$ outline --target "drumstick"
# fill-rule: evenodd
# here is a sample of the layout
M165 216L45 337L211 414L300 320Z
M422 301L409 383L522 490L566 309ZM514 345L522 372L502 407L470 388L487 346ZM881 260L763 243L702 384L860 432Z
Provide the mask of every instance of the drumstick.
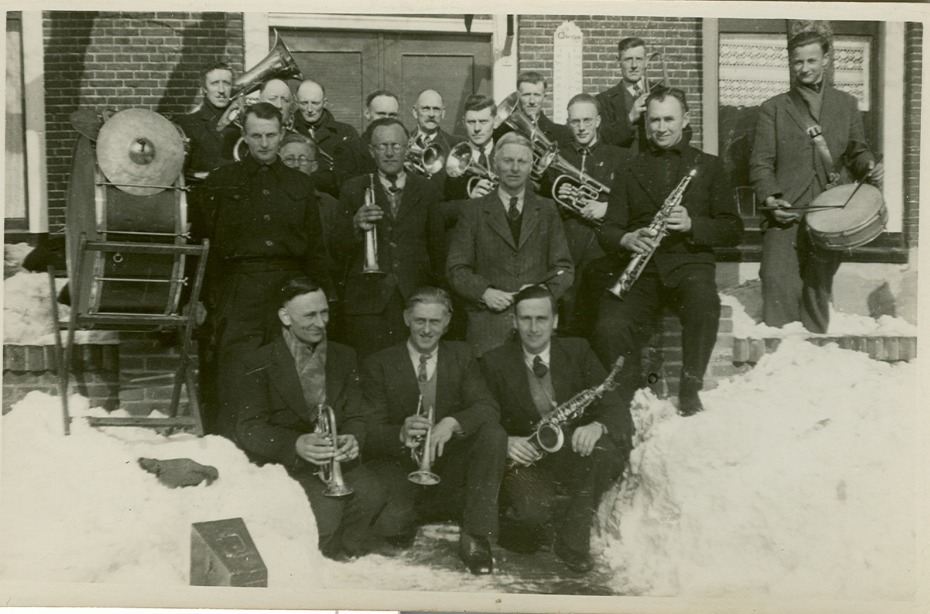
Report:
M547 275L546 277L539 281L529 284L529 286L539 286L543 285L552 280L562 275L566 271L560 269ZM512 295L516 295L520 290L516 291L510 292L508 293Z
M811 206L791 207L769 206L768 205L759 207L759 210L765 211L780 210L801 211L835 209L841 209L846 207L860 188L873 174L875 167L873 167L868 173L856 182L856 186L850 195L842 205L829 205ZM883 155L879 154L876 158L875 165L881 162Z
M880 154L876 158L875 162L872 168L861 179L856 182L856 187L850 195L843 204L842 207L845 207L852 199L856 193L861 187L872 175L875 169L881 161L884 155Z

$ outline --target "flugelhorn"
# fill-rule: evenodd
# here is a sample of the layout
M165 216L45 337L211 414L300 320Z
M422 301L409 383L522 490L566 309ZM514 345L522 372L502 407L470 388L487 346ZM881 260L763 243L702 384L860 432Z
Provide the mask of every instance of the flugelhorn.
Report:
M431 441L432 429L434 421L434 407L431 405L426 412L426 416L430 424L426 434L421 437L416 447L411 449L411 457L418 466L418 470L412 472L408 474L408 480L419 485L429 486L438 484L441 481L439 476L431 471ZM419 399L416 415L421 417L423 414L422 394Z
M558 151L559 147L558 143L552 142L518 106L520 93L514 92L498 105L497 112L494 121L495 129L505 123L517 132L530 140L533 146L533 165L532 176L537 180L551 167L560 173L553 185L553 194L556 202L576 215L581 215L587 200L599 200L609 194L609 188L569 163ZM566 183L573 187L570 196L563 198L558 197L557 188Z
M335 459L335 451L338 447L338 439L335 416L332 408L324 402L317 405L317 419L315 433L321 435L332 443L334 450L333 458L325 464L320 466L317 474L326 485L324 495L330 497L345 497L355 492L345 484L341 469L341 463Z
M468 173L472 174L467 183L467 193L471 194L477 182L483 178L491 182L493 188L499 184L500 179L492 170L481 165L474 157L470 143L463 142L454 146L450 151L446 161L446 172L449 177L456 178Z
M371 223L371 227L364 232L364 248L362 273L367 274L384 274L379 265L378 258L378 244L377 227L376 223ZM375 188L375 174L370 174L370 186L366 188L364 206L371 207L376 205Z
M429 177L441 171L445 163L441 149L438 145L432 144L422 147L417 144L414 139L411 139L408 144L404 166L409 171L424 176Z

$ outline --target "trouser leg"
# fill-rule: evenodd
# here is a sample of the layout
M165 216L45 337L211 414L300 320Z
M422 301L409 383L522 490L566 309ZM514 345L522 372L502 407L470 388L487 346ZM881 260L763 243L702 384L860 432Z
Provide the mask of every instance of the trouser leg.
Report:
M798 250L802 283L801 310L801 322L808 331L819 333L826 333L828 329L833 280L841 261L841 252L824 249L813 243L806 224L799 229Z
M385 488L386 492L386 504L374 522L374 530L376 534L388 538L399 538L408 537L414 534L416 530L416 512L415 501L418 487L406 478L411 469L410 465L401 459L388 459L380 458L365 462L366 466L378 479Z
M682 323L682 370L680 382L680 393L695 393L703 387L703 379L710 361L715 344L719 327L720 301L717 291L713 266L693 265L688 267L674 288L667 288L667 300L670 300Z
M787 226L770 226L764 231L762 259L760 270L763 298L763 320L766 325L774 327L781 327L787 324L801 319L801 306L802 284L797 243L799 224L795 223Z

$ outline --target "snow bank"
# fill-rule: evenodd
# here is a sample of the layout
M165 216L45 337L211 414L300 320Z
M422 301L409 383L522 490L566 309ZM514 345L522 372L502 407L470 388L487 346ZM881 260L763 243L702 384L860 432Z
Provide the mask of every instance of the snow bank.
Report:
M624 594L715 596L755 595L800 598L905 598L915 591L915 480L918 365L913 363L895 365L871 360L864 354L786 339L775 353L765 356L753 370L702 395L707 411L694 417L679 418L671 404L642 389L632 407L638 432L626 483L606 496L599 513L602 554L616 572L617 588Z
M865 316L835 311L831 305L830 321L827 333L823 334L808 332L800 322L792 322L781 328L767 326L753 316L736 295L720 294L722 304L731 306L733 311L733 335L737 338L770 338L844 336L848 335L861 336L886 336L905 337L917 335L917 327L901 318L884 315L877 319Z
M23 242L15 244L4 244L4 278L9 277L22 270L22 264L26 257L33 249L28 243Z

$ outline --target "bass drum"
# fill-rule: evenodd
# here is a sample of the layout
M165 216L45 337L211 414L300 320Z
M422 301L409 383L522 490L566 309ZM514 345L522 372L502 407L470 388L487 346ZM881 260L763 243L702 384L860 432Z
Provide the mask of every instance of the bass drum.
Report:
M77 308L79 314L139 314L172 315L178 313L180 297L184 283L185 257L179 254L147 254L127 250L114 252L86 251L81 255L81 238L92 241L185 245L187 241L187 204L182 173L172 180L174 187L145 195L131 194L109 184L96 161L94 142L85 136L80 136L76 145L67 195L66 222L66 253L73 308Z
M824 209L816 209L808 213L805 218L813 242L824 249L841 251L863 246L875 239L883 232L887 223L888 213L880 190L869 184L863 184L857 188L856 184L845 184L822 193L811 202L811 207L833 207Z

